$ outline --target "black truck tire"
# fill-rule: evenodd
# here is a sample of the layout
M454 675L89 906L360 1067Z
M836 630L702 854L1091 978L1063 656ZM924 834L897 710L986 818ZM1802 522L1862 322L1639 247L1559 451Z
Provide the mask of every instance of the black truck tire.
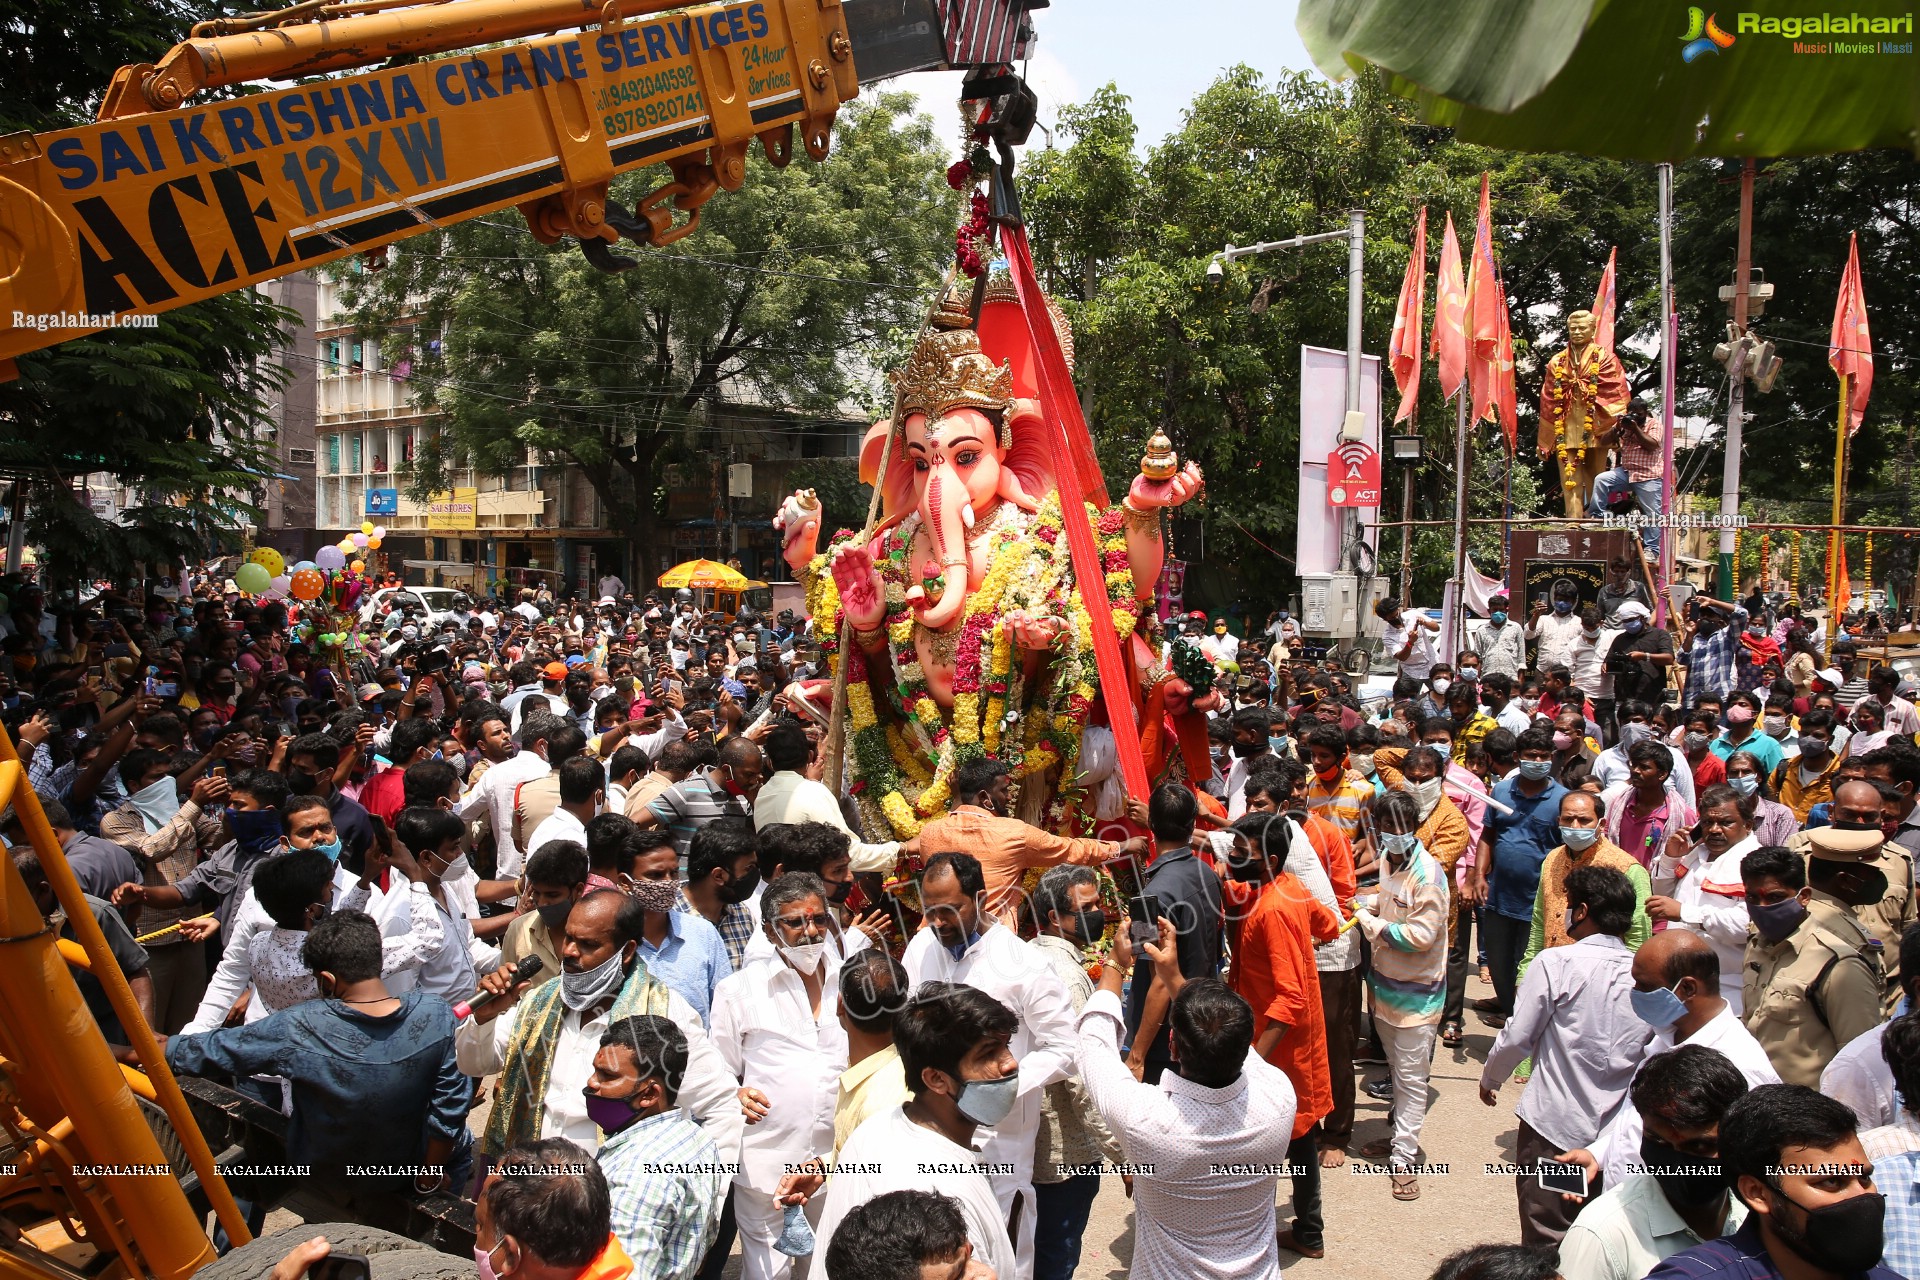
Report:
M306 1223L266 1235L236 1248L195 1274L196 1280L264 1280L279 1260L296 1246L321 1235L327 1239L333 1252L370 1255L416 1253L462 1262L469 1277L474 1267L473 1259L452 1259L452 1255L438 1254L427 1245L395 1233L351 1222ZM375 1264L375 1277L383 1275ZM422 1272L418 1280L424 1280L428 1273ZM399 1272L391 1280L400 1280Z
M371 1280L472 1280L476 1274L476 1262L471 1255L463 1257L428 1249L417 1251L390 1252L373 1257L370 1261Z

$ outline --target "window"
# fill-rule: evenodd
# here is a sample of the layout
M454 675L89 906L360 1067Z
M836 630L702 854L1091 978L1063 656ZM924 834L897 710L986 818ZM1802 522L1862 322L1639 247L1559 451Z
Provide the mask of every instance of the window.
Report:
M356 432L350 436L350 473L359 474L362 469L362 436Z
M326 437L327 455L327 474L336 475L340 473L341 467L341 437L337 433Z
M365 355L364 344L357 340L351 343L350 368L357 371L363 369Z
M338 338L324 340L320 345L320 357L324 368L324 372L337 374L340 370L341 354L341 343Z

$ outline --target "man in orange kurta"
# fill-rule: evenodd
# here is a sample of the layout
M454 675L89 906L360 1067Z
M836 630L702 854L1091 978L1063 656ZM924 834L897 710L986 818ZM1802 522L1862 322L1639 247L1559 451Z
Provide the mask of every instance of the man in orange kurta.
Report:
M1066 863L1097 867L1119 856L1150 853L1152 844L1143 836L1120 843L1059 836L1005 815L1011 796L1011 780L1006 765L990 759L963 764L954 771L954 808L948 815L930 822L920 832L920 856L927 860L940 853L965 853L980 861L985 887L984 909L1005 925L1014 927L1025 895L1019 889L1026 872Z
M1338 938L1341 922L1277 862L1248 870L1268 880L1242 928L1233 971L1234 987L1253 1009L1256 1052L1287 1075L1296 1092L1296 1114L1288 1160L1291 1166L1295 1217L1291 1229L1281 1233L1281 1245L1312 1258L1325 1255L1320 1189L1319 1123L1333 1108L1328 1050L1314 946Z

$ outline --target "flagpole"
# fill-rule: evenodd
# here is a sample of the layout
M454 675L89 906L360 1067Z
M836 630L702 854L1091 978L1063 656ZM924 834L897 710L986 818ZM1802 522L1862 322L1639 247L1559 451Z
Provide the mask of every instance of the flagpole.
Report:
M1462 378L1456 393L1456 500L1454 534L1454 610L1450 625L1456 664L1466 636L1464 588L1465 583L1469 448L1469 392L1467 380Z
M1827 602L1826 633L1830 658L1842 603L1838 600L1838 568L1843 551L1840 527L1843 523L1849 406L1850 378L1845 372L1839 375L1839 402L1833 495L1827 571Z
M1664 516L1675 505L1675 418L1673 410L1677 362L1677 334L1674 308L1671 245L1673 166L1668 163L1658 164L1658 230L1660 261L1661 384L1662 392L1661 414L1663 421L1663 476L1662 499L1658 516ZM1671 528L1659 529L1659 587L1654 625L1664 625L1667 608L1667 590L1672 581L1675 533Z

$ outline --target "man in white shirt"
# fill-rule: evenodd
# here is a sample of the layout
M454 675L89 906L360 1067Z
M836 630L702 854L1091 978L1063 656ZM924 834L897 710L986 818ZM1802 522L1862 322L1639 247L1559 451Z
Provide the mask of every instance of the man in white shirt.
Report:
M1383 656L1396 663L1399 675L1423 682L1428 679L1435 657L1429 632L1438 633L1440 624L1422 613L1407 615L1397 600L1379 601L1375 606L1376 615L1385 623L1382 639Z
M1582 629L1582 622L1577 614L1578 604L1577 589L1569 582L1556 583L1551 594L1551 607L1545 602L1536 601L1532 609L1528 637L1536 642L1535 669L1543 672L1555 666L1571 666L1570 661L1572 646Z
M1250 1006L1218 979L1182 980L1173 922L1161 919L1159 944L1146 947L1155 985L1168 994L1175 1063L1157 1087L1136 1081L1121 1059L1118 1043L1124 1020L1120 997L1123 976L1134 967L1127 932L1119 934L1097 990L1080 1013L1077 1060L1088 1095L1132 1163L1153 1170L1135 1183L1135 1240L1129 1275L1136 1280L1188 1280L1199 1277L1239 1280L1269 1280L1282 1274L1274 1220L1276 1186L1292 1136L1297 1098L1285 1074L1251 1051L1255 1021Z
M1483 682L1488 676L1498 674L1511 680L1516 679L1525 665L1525 635L1521 626L1509 618L1509 601L1507 595L1494 595L1488 602L1490 612L1488 622L1472 632L1470 646L1479 657Z
M1703 793L1698 818L1702 836L1701 843L1680 859L1662 849L1655 852L1649 868L1654 894L1647 902L1648 916L1700 933L1718 952L1722 996L1744 1014L1742 989L1745 973L1745 952L1750 931L1741 867L1746 855L1759 847L1735 793L1726 786L1712 786Z
M814 758L814 744L799 724L783 723L774 725L761 742L771 773L754 796L752 817L756 831L771 825L821 822L848 833L850 840L851 868L854 873L891 873L902 847L899 841L864 842L850 829L832 791L821 782L807 777L804 771Z
M563 974L538 985L512 982L512 972L502 968L481 981L481 989L499 996L474 1010L455 1030L459 1069L475 1077L501 1072L482 1148L490 1156L535 1138L565 1137L590 1150L598 1149L601 1133L587 1114L584 1092L601 1039L611 1023L629 1015L653 1014L667 1017L688 1036L689 1066L676 1102L713 1142L723 1162L738 1162L743 1122L734 1080L690 1004L634 964L644 911L621 894L602 890L580 899L568 917L562 948Z
M521 726L516 735L520 748L519 754L491 766L462 798L454 812L466 821L485 814L495 837L497 876L502 879L517 879L524 860L524 852L513 840L514 801L519 784L545 776L550 770L547 755L549 736L567 725L556 716L537 716Z
M820 1216L809 1280L826 1280L828 1252L839 1226L854 1209L882 1195L903 1190L937 1191L957 1202L976 1261L985 1263L1002 1280L1016 1280L1020 1274L1002 1206L982 1168L983 1156L973 1143L983 1117L1001 1119L1014 1104L1023 1069L1010 1045L1019 1032L1019 1020L1011 1009L976 987L935 982L925 985L894 1018L894 1037L911 1097L903 1106L879 1113L861 1124L843 1146Z
M1660 1262L1674 1254L1737 1231L1747 1216L1744 1202L1732 1196L1719 1159L1719 1124L1727 1109L1752 1086L1730 1060L1714 1049L1688 1044L1651 1057L1632 1083L1630 1109L1643 1121L1645 1136L1633 1153L1630 1174L1617 1181L1609 1177L1605 1191L1585 1205L1559 1245L1559 1273L1563 1280L1641 1280Z
M1199 643L1202 652L1216 668L1237 662L1240 643L1239 638L1230 634L1228 621L1220 619L1213 624L1211 635L1202 638Z
M839 958L826 944L836 925L827 909L826 886L816 875L797 873L780 876L762 893L762 930L774 948L773 954L751 955L738 971L721 980L713 995L712 1042L741 1086L739 1096L750 1122L744 1137L740 1170L735 1179L734 1203L742 1247L742 1280L785 1280L793 1274L793 1259L772 1247L782 1231L784 1209L775 1198L783 1175L814 1157L832 1161L834 1118L840 1076L848 1064L848 1039L837 1014ZM809 1203L810 1217L819 1220L820 1201Z
M526 853L530 854L554 840L571 841L586 845L586 823L599 814L604 804L604 769L599 760L591 755L584 753L566 760L559 769L559 804L552 813L535 827L526 843Z
M1719 956L1707 940L1689 930L1671 929L1655 934L1636 952L1630 970L1634 984L1629 999L1637 1015L1656 1030L1643 1055L1646 1063L1680 1045L1715 1050L1733 1064L1750 1087L1781 1082L1765 1051L1721 993ZM1584 1165L1609 1186L1622 1185L1642 1159L1642 1109L1623 1103L1592 1145L1557 1157Z
M1015 1253L1024 1275L1031 1275L1035 1216L1031 1179L1044 1087L1074 1073L1073 1015L1070 997L1045 958L979 908L986 888L980 861L967 854L942 853L929 860L921 879L921 896L927 924L909 943L901 960L915 989L930 981L962 983L979 989L1013 1010L1019 1021L1011 1046L1020 1063L1016 1095L1009 1111L995 1118L981 1152L997 1169L992 1179L1003 1222L1012 1222L1020 1205Z

